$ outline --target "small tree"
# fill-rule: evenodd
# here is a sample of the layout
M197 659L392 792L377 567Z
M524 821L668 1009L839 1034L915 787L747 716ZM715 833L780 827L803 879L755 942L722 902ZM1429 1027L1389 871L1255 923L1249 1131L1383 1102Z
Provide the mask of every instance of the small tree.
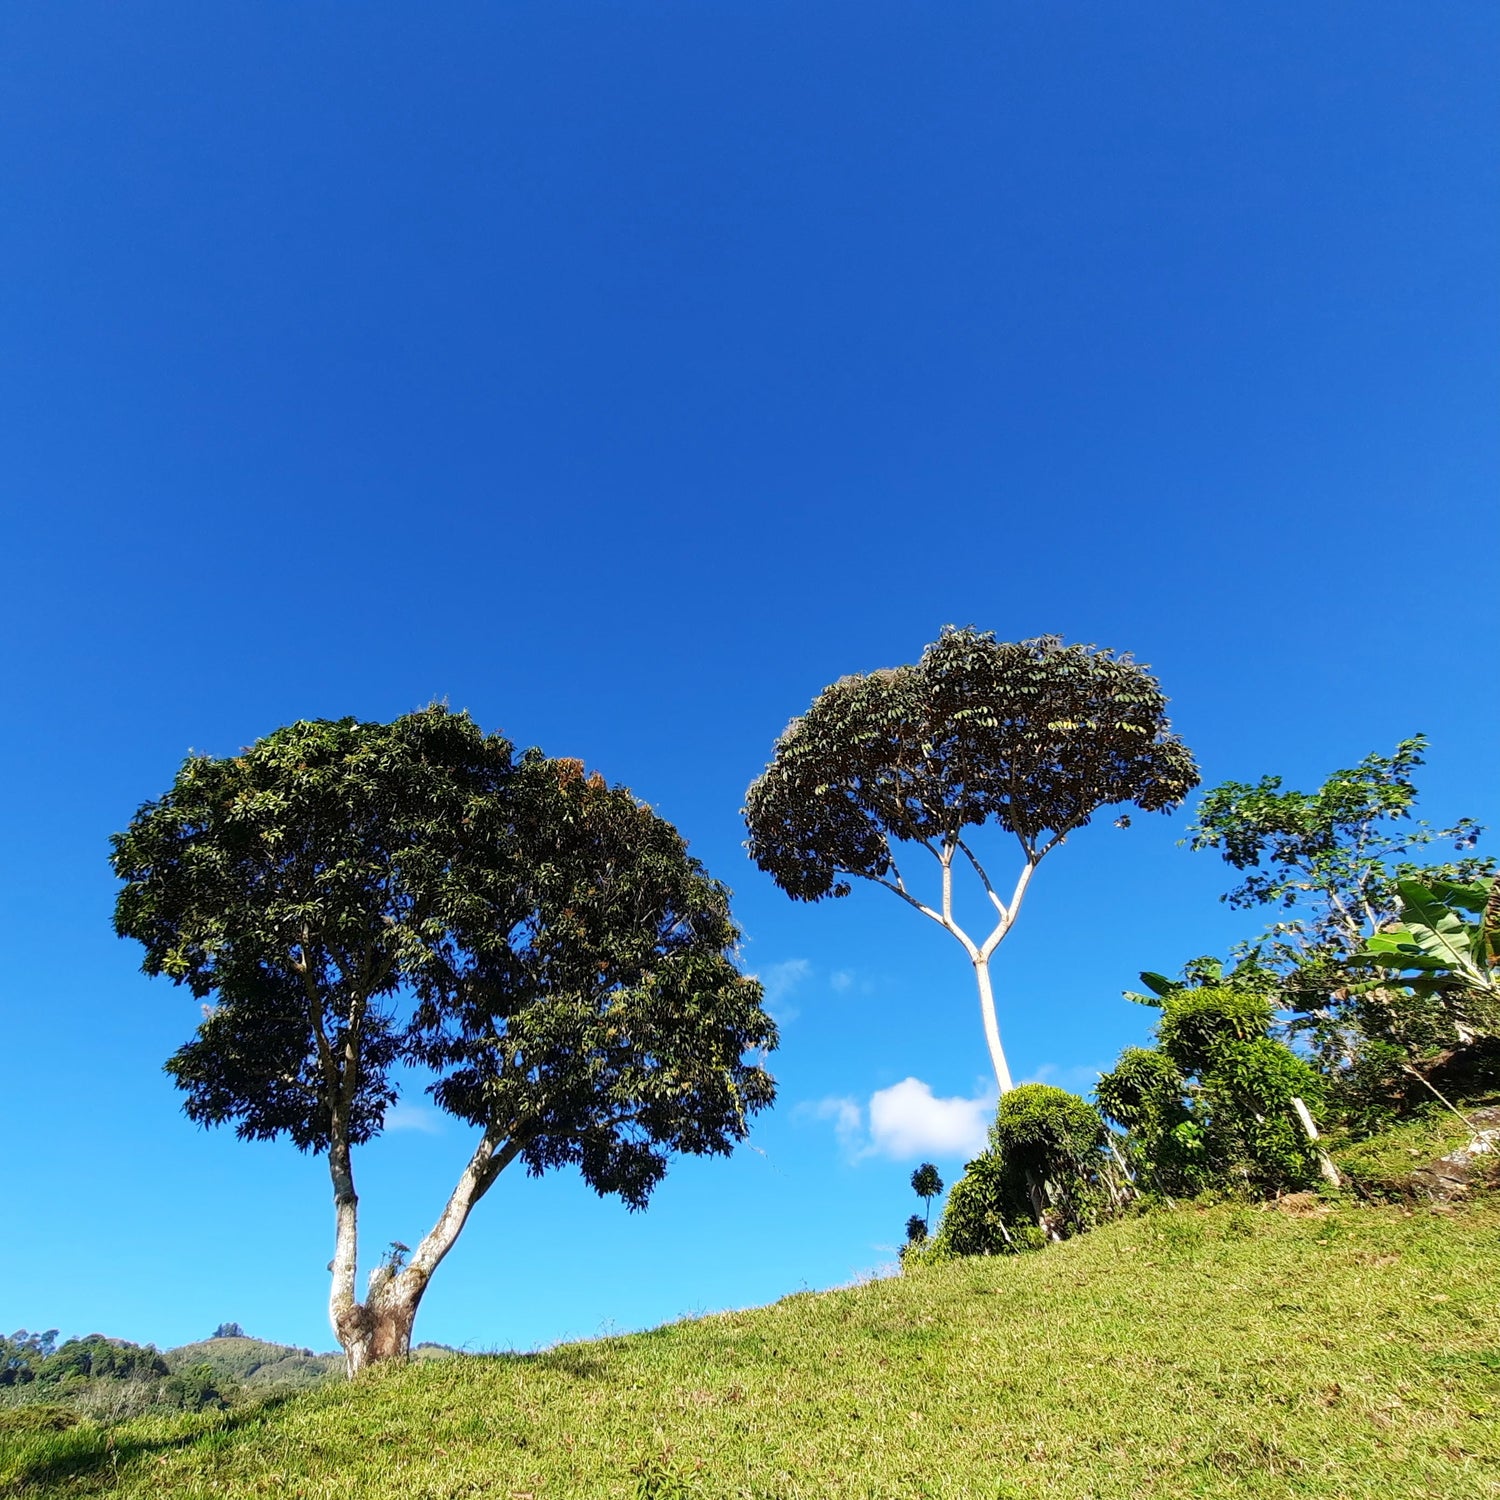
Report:
M744 1053L776 1044L757 983L738 972L726 890L689 857L677 831L623 789L532 750L517 759L509 742L438 706L387 723L302 722L280 730L230 759L189 758L166 797L146 805L114 843L117 931L144 944L146 973L167 976L212 1004L193 1038L166 1063L195 1122L234 1123L242 1139L280 1138L327 1157L336 1213L329 1315L352 1375L373 1361L407 1356L417 1305L431 1277L498 1174L517 1159L534 1175L571 1162L595 1190L643 1208L672 1151L727 1154L774 1095L772 1079ZM404 1063L429 1070L434 1103L474 1128L479 1139L439 1218L408 1258L397 1249L373 1270L366 1300L357 1297L358 1220L352 1151L380 1133Z
M1013 1087L997 1023L989 966L992 955L1013 926L1038 863L1102 807L1127 803L1152 812L1174 809L1199 780L1192 755L1170 730L1156 679L1129 658L1047 637L1016 643L998 643L991 633L949 627L915 665L844 678L825 690L777 741L774 759L746 794L750 855L793 900L847 896L854 876L884 887L956 938L974 969L988 1049L1002 1095ZM996 890L970 832L989 822L1016 838L1022 867L1007 898ZM973 938L955 914L954 864L967 867L980 884L996 921L986 936ZM935 861L938 893L927 901L916 896L895 856L896 845L918 846Z
M1411 816L1418 796L1414 775L1423 762L1426 738L1418 734L1399 743L1390 757L1372 754L1355 766L1335 771L1314 793L1289 790L1273 775L1252 784L1229 781L1205 793L1190 833L1193 849L1216 850L1244 878L1220 899L1240 909L1270 908L1278 914L1261 938L1240 950L1278 978L1282 1002L1293 1013L1292 1030L1308 1038L1328 1075L1360 1096L1383 1074L1412 1072L1411 1063L1473 1039L1462 1013L1421 988L1359 983L1367 975L1350 975L1349 960L1402 918L1402 882L1444 887L1475 882L1493 868L1492 862L1471 852L1483 829L1470 817L1439 829ZM1419 864L1412 856L1443 842L1459 857L1436 864Z
M1096 1087L1101 1112L1126 1129L1140 1180L1149 1190L1174 1197L1209 1191L1264 1195L1312 1184L1320 1174L1338 1180L1317 1142L1312 1121L1322 1097L1322 1082L1311 1066L1269 1035L1273 1006L1267 994L1247 984L1222 983L1205 985L1174 984L1162 998L1157 1049L1129 1048Z
M930 1228L930 1200L942 1193L944 1185L935 1164L929 1162L921 1164L913 1173L911 1179L911 1186L916 1195L924 1201L924 1228Z

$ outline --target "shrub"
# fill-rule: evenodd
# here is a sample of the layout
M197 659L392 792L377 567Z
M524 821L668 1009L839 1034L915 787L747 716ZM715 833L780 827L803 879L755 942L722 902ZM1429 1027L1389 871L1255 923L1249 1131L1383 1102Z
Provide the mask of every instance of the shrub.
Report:
M1148 1192L1174 1197L1210 1192L1263 1196L1311 1185L1319 1176L1318 1154L1295 1113L1294 1098L1315 1114L1322 1105L1322 1083L1310 1065L1268 1035L1273 1011L1268 997L1245 987L1211 986L1177 989L1163 996L1157 1049L1127 1048L1112 1072L1100 1078L1095 1095L1104 1114L1125 1128L1139 1183Z
M1112 1209L1118 1193L1107 1151L1108 1131L1098 1111L1080 1097L1047 1085L1027 1083L1002 1096L990 1134L990 1148L968 1164L950 1194L936 1235L926 1244L911 1244L903 1254L904 1266L958 1256L1015 1253L1036 1248L1090 1228Z

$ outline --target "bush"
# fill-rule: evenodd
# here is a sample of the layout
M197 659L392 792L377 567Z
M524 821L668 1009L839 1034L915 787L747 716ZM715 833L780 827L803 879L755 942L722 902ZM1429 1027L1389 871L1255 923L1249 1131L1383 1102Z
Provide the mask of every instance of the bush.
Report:
M53 1404L29 1404L0 1410L0 1438L63 1431L77 1425L80 1420L79 1414L64 1406Z
M934 1262L957 1256L1020 1253L1089 1229L1112 1209L1117 1192L1107 1151L1108 1130L1098 1111L1078 1096L1044 1084L1025 1084L1005 1094L990 1131L990 1148L968 1164L950 1194L936 1235L929 1242L910 1244L903 1253L903 1265Z
M1196 1196L1205 1192L1260 1196L1311 1186L1319 1177L1319 1156L1296 1114L1293 1099L1300 1099L1313 1115L1322 1108L1322 1081L1310 1065L1268 1035L1273 1010L1268 996L1242 987L1205 986L1175 990L1163 997L1157 1049L1127 1048L1112 1072L1101 1077L1095 1093L1103 1113L1128 1131L1128 1146L1141 1188L1166 1197Z

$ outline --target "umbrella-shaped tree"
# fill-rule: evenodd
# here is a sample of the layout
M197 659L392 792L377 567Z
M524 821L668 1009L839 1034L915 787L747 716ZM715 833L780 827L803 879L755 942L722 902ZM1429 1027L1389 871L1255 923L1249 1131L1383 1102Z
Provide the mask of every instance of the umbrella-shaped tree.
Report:
M117 931L144 944L146 973L170 977L210 1004L195 1036L166 1063L198 1123L234 1123L242 1139L282 1138L327 1158L336 1210L330 1317L352 1375L371 1362L406 1355L419 1299L479 1200L512 1161L534 1174L571 1162L597 1191L642 1208L673 1152L727 1153L774 1094L771 1077L745 1054L776 1044L758 984L737 970L727 891L693 860L670 823L574 761L553 760L482 733L467 716L435 706L388 723L297 722L230 758L189 757L166 796L144 806L114 844ZM352 1150L380 1133L406 1063L428 1071L435 1104L471 1126L479 1138L441 1214L413 1251L375 1266L365 1301L357 1296L358 1216Z
M1194 759L1169 725L1157 680L1130 658L1049 636L1015 643L998 642L992 633L949 627L914 664L842 679L822 692L779 738L772 762L748 791L745 811L751 857L794 899L809 901L849 895L851 876L881 885L955 937L975 972L986 1039L1001 1094L1013 1085L999 1034L989 967L992 955L1014 924L1037 865L1102 807L1129 803L1145 811L1173 810L1199 781ZM995 823L1019 845L1022 868L1008 894L1001 895L974 845L974 830ZM955 916L954 866L977 878L996 920L987 934L973 937ZM922 900L897 861L898 846L916 847L935 861L937 894Z

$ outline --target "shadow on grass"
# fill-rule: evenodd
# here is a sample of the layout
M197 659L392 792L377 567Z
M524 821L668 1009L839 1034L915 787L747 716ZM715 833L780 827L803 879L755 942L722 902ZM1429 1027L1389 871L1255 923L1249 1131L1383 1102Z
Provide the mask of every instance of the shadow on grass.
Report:
M511 1356L529 1367L565 1374L577 1379L601 1379L609 1373L608 1362L585 1348L573 1347L562 1347L546 1351Z
M130 1432L128 1425L114 1428L79 1425L63 1431L0 1440L0 1496L17 1497L53 1493L55 1487L67 1481L72 1494L94 1493L114 1485L123 1469L141 1460L200 1445L209 1450L225 1446L233 1433L253 1425L292 1398L295 1393L278 1393L242 1410L233 1410L188 1430L164 1435Z

